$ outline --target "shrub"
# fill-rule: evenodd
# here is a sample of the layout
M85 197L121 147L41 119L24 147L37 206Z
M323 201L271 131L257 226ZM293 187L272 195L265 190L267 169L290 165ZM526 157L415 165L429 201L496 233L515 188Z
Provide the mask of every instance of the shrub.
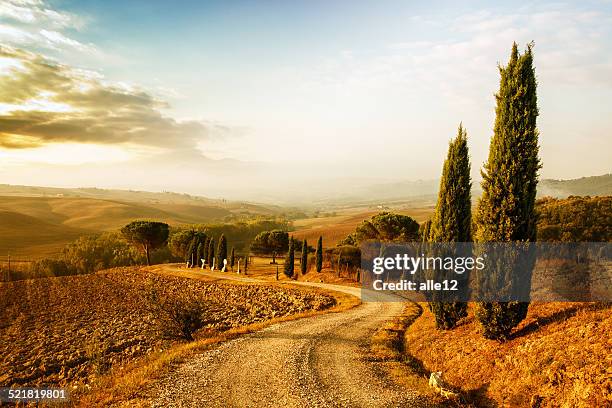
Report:
M193 333L205 326L205 320L204 315L206 310L205 303L194 296L187 295L163 294L152 288L149 294L149 302L152 313L155 315L159 331L165 338L181 338L190 341L194 340Z

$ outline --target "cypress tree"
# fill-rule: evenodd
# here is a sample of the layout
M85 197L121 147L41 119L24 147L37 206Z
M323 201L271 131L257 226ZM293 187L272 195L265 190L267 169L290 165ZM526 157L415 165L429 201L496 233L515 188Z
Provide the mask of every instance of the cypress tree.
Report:
M527 45L527 50L520 55L514 42L508 66L499 68L501 77L499 91L496 97L496 116L493 135L490 143L488 160L485 164L482 173L482 188L483 192L476 211L476 226L475 237L478 242L533 242L536 238L536 214L534 209L538 174L541 165L538 156L538 131L536 125L538 113L536 89L537 84L533 64L532 44ZM485 337L504 341L516 325L526 317L529 302L511 302L481 302L477 304L476 315L483 327ZM497 273L489 272L489 276L496 276L507 284L516 286L516 268L506 263ZM533 262L522 263L521 277L523 290L529 290L533 266Z
M249 257L249 253L248 252L245 256L244 261L244 272L246 275L247 270Z
M419 225L419 239L423 242L428 242L430 238L431 227L432 221L433 220L429 219Z
M301 256L301 261L300 266L301 274L304 275L307 273L308 253L308 248L307 241L305 238L303 241Z
M194 237L191 241L185 254L185 261L191 265L192 259L192 254L194 250L195 240L195 238Z
M204 263L208 263L208 256L209 238L207 237L205 237L203 243L202 259L204 259Z
M230 266L232 270L234 269L235 261L235 249L233 246L231 250L230 261L229 259Z
M457 137L449 143L447 157L444 163L440 184L437 203L433 217L430 223L424 227L423 233L429 242L471 242L471 185L469 153L467 143L467 135L461 123L458 129ZM437 329L452 329L460 318L467 316L467 304L455 300L443 293L435 295L429 306L435 317ZM467 276L463 275L463 284L467 283ZM449 248L450 252L456 248ZM437 275L442 271L436 271ZM462 285L462 289L468 288Z
M224 264L223 262L227 259L227 242L226 238L223 233L219 240L217 251L217 260L216 264L218 265L218 269L222 269Z
M196 260L195 264L198 265L200 265L202 261L201 262L202 256L204 243L203 242L199 242L197 249L196 256Z
M317 272L321 272L322 268L323 260L323 258L322 235L318 239L316 251L316 268Z
M292 277L294 273L294 244L292 236L289 241L289 247L284 263L284 274L288 277Z
M214 242L214 238L211 237L208 247L208 252L207 263L208 263L211 268L212 266L215 254Z

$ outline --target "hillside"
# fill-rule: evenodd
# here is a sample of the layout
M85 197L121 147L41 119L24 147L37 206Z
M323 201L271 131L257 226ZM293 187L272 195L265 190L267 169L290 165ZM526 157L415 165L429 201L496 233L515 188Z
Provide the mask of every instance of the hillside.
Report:
M7 211L0 208L0 253L4 256L10 254L19 258L36 258L57 252L62 247L69 242L84 234L90 233L90 231L72 227L50 221L46 221L36 217L14 211Z
M612 174L606 174L606 175L587 177L569 180L562 180L546 179L541 181L538 187L538 196L548 196L562 198L572 195L581 196L601 196L612 195Z
M246 211L258 214L273 214L283 209L273 205L263 205L254 203L238 201L229 201L221 199L213 199L200 196L170 192L153 192L130 190L120 190L93 188L64 188L0 184L0 196L39 197L54 197L87 198L119 201L124 202L134 202L142 204L155 204L187 205L219 207L232 211Z
M426 180L386 182L366 185L362 184L339 183L334 190L323 197L316 196L304 201L304 206L331 208L347 206L380 204L393 205L404 203L408 201L435 202L439 185L439 180L435 179ZM537 195L541 197L549 196L557 198L565 198L572 195L583 195L595 196L612 195L612 173L599 176L595 176L564 180L548 179L539 180ZM482 192L480 188L480 179L474 179L472 189L473 198L479 197Z
M0 255L9 253L19 258L38 258L59 252L64 245L81 235L117 229L135 219L155 219L174 225L220 221L229 216L240 215L272 214L275 212L262 206L236 203L225 205L221 202L193 199L146 202L125 201L84 197L58 196L45 196L39 191L40 195L27 197L15 195L9 196L0 196Z
M395 208L355 208L337 212L334 216L316 217L297 220L293 224L296 230L292 232L293 236L299 239L307 239L310 244L314 245L319 236L323 236L324 246L328 247L333 246L355 230L355 228L365 220L383 211L390 211L410 216L420 223L428 219L433 212L433 206L430 205L426 206L417 205L411 206L406 206L408 205Z
M451 387L462 391L476 406L531 407L597 407L610 406L610 365L606 361L610 355L609 329L612 319L610 306L604 303L567 303L531 303L527 317L515 330L510 340L504 343L485 339L481 334L481 328L470 305L467 317L453 330L436 330L433 317L426 304L422 305L423 313L407 330L404 340L405 351L415 367L427 372L441 371L444 379Z

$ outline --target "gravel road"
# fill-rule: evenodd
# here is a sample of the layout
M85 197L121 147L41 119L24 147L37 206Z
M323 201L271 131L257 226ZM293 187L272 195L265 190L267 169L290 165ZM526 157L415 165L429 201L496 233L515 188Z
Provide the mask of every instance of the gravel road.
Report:
M376 328L402 311L404 304L397 302L366 303L344 312L327 314L276 324L258 332L229 341L196 356L181 365L159 380L147 394L152 397L151 405L155 407L419 407L429 405L416 393L403 389L387 379L378 363L368 360L366 354L371 336ZM314 283L308 285L334 289L359 296L359 288Z

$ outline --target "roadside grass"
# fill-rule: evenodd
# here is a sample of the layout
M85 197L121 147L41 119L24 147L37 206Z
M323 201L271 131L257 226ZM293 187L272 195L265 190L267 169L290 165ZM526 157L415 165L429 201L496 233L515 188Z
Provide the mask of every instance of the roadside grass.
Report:
M309 287L305 290L332 295L336 300L336 305L329 309L318 311L310 311L272 319L266 321L239 327L228 330L212 337L197 339L193 342L176 344L165 350L156 352L122 367L118 367L105 374L91 390L75 396L72 406L83 407L122 406L131 407L146 406L147 402L143 392L151 384L166 373L174 366L179 364L195 354L200 353L222 342L230 340L246 334L252 333L278 323L329 313L341 312L361 304L360 300L354 296L340 292ZM174 270L170 272L166 271L160 266L150 267L151 272L163 274L168 273L175 276L180 276L208 281L216 281L211 277L197 274L197 270ZM233 281L232 284L240 285L245 284L254 284L254 282L245 282ZM262 282L267 285L279 285L282 283ZM304 290L303 285L298 288Z
M412 302L407 302L402 314L386 323L373 334L370 347L370 358L383 364L386 371L394 381L407 389L416 391L420 394L426 396L432 403L437 404L443 403L447 406L460 406L451 401L443 398L428 385L429 372L415 359L404 353L404 336L407 329L424 313L420 304Z

